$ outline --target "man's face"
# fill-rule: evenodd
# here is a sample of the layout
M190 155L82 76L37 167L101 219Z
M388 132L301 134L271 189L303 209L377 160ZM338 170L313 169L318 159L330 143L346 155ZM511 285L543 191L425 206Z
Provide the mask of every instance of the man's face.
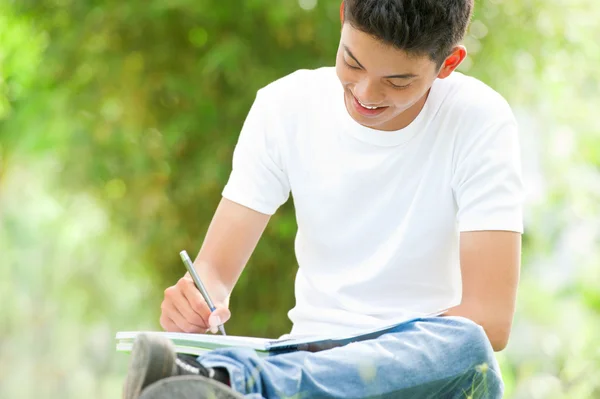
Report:
M437 75L436 64L427 56L417 57L408 55L403 51L383 43L369 35L352 27L348 22L343 25L340 43L336 59L336 72L344 88L346 108L353 119L361 125L378 130L396 130L406 127L418 114L426 100L427 94Z

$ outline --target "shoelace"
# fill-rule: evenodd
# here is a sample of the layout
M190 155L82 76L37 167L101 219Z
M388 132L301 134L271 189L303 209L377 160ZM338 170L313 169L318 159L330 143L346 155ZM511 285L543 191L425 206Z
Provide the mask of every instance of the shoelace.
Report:
M215 372L213 368L196 367L192 365L185 362L178 358L176 358L175 362L178 367L186 372L190 374L199 375L204 375L210 378L214 378Z

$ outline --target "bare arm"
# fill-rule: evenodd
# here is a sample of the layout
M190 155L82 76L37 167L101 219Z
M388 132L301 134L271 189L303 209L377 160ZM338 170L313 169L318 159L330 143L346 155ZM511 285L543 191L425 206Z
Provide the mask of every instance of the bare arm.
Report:
M462 316L470 319L483 327L495 351L500 351L506 347L509 338L515 307L516 294L520 271L521 245L521 237L519 233L503 231L478 231L474 232L462 232L460 238L460 251L462 282L462 303L443 314L447 316Z
M270 218L270 215L263 214L223 198L218 207L212 220L200 251L195 261L194 265L217 308L212 315L190 277L186 274L173 286L166 289L164 301L161 306L162 312L160 321L163 328L168 331L204 332L210 327L214 330L214 326L225 322L230 316L228 305L229 296L259 240Z
M270 216L255 211L223 198L218 207L211 223L200 251L194 263L202 278L212 283L210 293L215 296L214 300L223 301L228 297L256 246L269 220Z

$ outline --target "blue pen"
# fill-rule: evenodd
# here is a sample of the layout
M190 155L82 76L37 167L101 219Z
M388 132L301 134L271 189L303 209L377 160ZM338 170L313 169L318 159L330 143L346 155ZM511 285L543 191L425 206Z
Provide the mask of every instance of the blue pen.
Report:
M195 284L199 290L207 304L212 312L216 309L208 293L196 271L190 258L185 250L180 252L180 256L187 269L191 276ZM222 335L227 335L222 324L218 328Z

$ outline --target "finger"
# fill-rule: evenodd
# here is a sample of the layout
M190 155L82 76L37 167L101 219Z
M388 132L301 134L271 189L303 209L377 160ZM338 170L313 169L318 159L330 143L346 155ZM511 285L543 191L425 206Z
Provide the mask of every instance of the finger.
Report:
M190 333L197 333L204 332L207 326L200 326L189 322L180 312L174 305L172 302L165 300L161 306L165 315L183 332Z
M208 327L208 318L210 315L211 311L200 292L191 279L184 277L179 280L177 284L183 296L187 302L190 309L201 317L204 325Z
M204 326L199 326L191 323L187 320L181 314L178 309L171 305L166 305L168 306L167 310L169 317L172 321L182 332L189 333L201 333L205 331L206 327Z
M161 315L160 320L160 324L163 329L168 332L183 332L167 315L163 312Z
M193 310L189 302L183 294L183 285L178 282L176 286L168 288L165 292L165 300L171 303L179 312L188 323L204 327L208 327L207 320L200 314Z
M225 307L217 307L211 314L208 320L209 325L211 332L216 333L219 326L227 322L230 318L231 314L229 310Z

